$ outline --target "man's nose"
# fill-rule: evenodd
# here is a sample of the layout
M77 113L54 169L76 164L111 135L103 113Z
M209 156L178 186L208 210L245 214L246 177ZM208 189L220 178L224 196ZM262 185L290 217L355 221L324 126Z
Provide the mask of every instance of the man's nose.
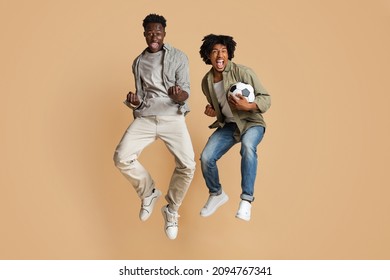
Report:
M223 55L225 52L225 50L221 49L222 50L218 50L218 56L223 56Z

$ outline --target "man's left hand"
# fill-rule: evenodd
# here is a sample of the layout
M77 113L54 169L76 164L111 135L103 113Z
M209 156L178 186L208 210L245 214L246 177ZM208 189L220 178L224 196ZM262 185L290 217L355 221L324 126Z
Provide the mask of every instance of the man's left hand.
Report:
M180 87L181 86L176 85L171 87L168 90L168 96L173 100L177 102L181 102L185 101L188 97L188 96L187 92L183 91Z
M240 94L238 94L234 97L230 95L228 97L228 101L236 110L249 111L255 109L253 105L253 104L257 105L255 103L249 103L245 97Z

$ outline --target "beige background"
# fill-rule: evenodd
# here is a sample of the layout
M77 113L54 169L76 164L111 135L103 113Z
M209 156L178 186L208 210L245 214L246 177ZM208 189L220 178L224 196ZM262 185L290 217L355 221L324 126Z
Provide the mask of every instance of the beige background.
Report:
M207 0L189 1L113 0L6 1L0 0L1 58L0 165L0 259L390 259L390 222L389 217L390 103L390 4L387 0L366 1L258 0L213 2ZM259 151L260 162L252 220L249 224L234 218L239 201L240 183L238 145L220 161L222 182L231 199L218 213L206 219L198 214L208 195L199 167L180 213L180 229L177 241L168 240L163 232L163 222L159 209L145 224L138 220L139 202L132 188L113 165L112 157L115 146L132 119L131 113L122 103L127 91L134 88L130 67L132 60L145 46L141 22L151 12L163 14L168 21L166 41L186 52L190 59L192 90L190 102L192 110L187 119L197 159L211 131L206 126L213 121L202 113L206 102L200 89L200 79L209 68L201 60L198 53L203 36L212 33L232 35L238 43L234 61L252 67L272 96L272 108L264 115L269 126ZM173 165L172 158L161 142L157 142L141 155L162 191L166 191ZM157 209L166 203L160 199Z

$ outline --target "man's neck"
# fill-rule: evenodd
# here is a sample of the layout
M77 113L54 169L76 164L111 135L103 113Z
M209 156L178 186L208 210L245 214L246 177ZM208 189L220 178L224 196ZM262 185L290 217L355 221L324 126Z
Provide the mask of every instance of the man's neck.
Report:
M213 70L213 79L214 83L221 82L219 81L223 80L223 77L222 72L220 72Z

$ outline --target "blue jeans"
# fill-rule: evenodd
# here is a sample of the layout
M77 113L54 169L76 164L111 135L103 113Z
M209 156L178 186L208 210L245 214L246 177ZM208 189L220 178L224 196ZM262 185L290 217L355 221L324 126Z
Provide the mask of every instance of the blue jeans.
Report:
M210 137L201 154L201 167L202 173L209 191L210 195L217 195L222 192L222 188L219 177L217 162L226 152L238 142L234 137L234 133L238 126L234 123L227 123L222 127L218 128ZM245 200L252 201L254 200L254 185L256 177L258 163L257 152L257 148L263 137L265 130L263 126L255 126L248 129L241 137L241 147L240 151L241 159L241 184L242 192L240 197Z

